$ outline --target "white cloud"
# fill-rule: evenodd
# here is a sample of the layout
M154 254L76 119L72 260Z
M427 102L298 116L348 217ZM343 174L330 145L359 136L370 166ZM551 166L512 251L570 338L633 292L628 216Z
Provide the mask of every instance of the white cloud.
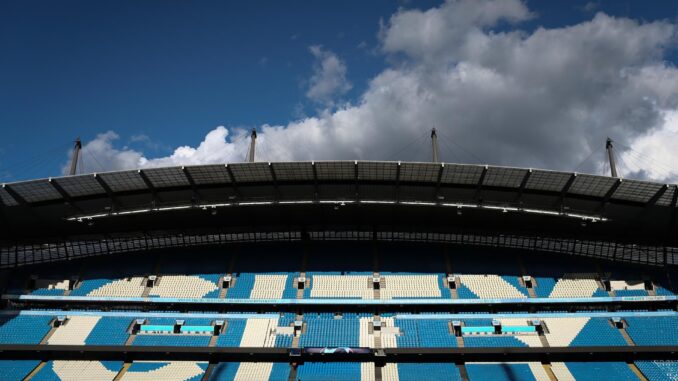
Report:
M314 57L313 73L309 81L309 87L306 96L313 101L329 106L333 105L337 96L343 95L351 89L353 85L346 79L347 68L345 62L340 59L336 54L317 45L309 47L309 50Z
M641 178L648 178L669 183L678 181L678 156L676 153L676 146L678 143L678 111L666 112L664 124L659 128L653 130L647 134L640 137L633 142L631 146L624 150L621 155L620 164L625 171L634 177Z
M469 151L487 163L567 170L572 170L594 150L602 153L593 157L601 159L606 136L624 142L634 150L676 168L678 157L669 143L677 141L675 116L678 111L678 69L664 61L664 55L676 42L676 26L668 22L645 23L598 13L590 20L562 28L539 28L530 32L519 29L520 22L535 17L523 2L515 0L461 0L448 2L428 10L399 10L380 28L381 52L388 58L389 66L369 81L367 89L356 103L336 106L335 98L348 91L345 65L336 55L319 47L311 47L316 64L307 95L326 107L315 116L302 118L285 125L259 127L257 156L261 160L377 159L428 160L428 145L423 141L399 152L400 148L424 136L433 125L439 130L443 160L451 161L473 161ZM247 147L246 131L237 130L232 138L226 128L219 127L209 133L198 147L179 147L168 157L148 158L136 151L115 150L108 135L101 135L96 146L115 168L243 161ZM624 175L645 176L676 181L676 173L664 174L648 165ZM579 168L584 171L597 171L601 160L592 160ZM619 146L622 159L627 152Z

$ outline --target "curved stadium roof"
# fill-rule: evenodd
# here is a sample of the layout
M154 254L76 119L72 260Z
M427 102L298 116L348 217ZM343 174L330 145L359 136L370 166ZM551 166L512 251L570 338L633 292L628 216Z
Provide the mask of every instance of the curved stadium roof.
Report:
M176 236L287 232L286 237L299 237L314 232L344 232L375 237L379 234L449 234L482 237L543 237L580 242L598 242L629 247L652 247L651 251L639 256L641 262L673 264L673 247L678 246L676 215L677 187L672 185L592 175L521 168L435 163L352 161L325 161L319 162L242 163L159 168L100 173L8 183L0 187L1 259L3 267L51 259L21 259L21 250L47 244L69 247L74 242L112 242L118 237ZM618 249L608 249L606 257L618 258ZM88 251L81 247L70 254Z

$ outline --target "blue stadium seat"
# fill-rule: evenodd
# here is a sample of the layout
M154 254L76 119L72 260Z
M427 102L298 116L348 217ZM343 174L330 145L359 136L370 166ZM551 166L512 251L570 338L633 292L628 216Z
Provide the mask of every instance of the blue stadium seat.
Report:
M466 369L468 373L470 381L483 381L487 380L498 381L514 381L518 380L523 381L535 381L534 375L528 364L519 363L519 364L502 363L498 364L466 364Z
M422 379L422 375L425 375L425 380L436 381L460 381L462 380L460 372L458 368L455 364L443 363L401 363L397 365L399 381L418 381Z
M235 287L229 288L226 297L229 298L239 298L237 299L249 298L254 285L255 279L256 274L252 273L238 273L236 277Z
M598 346L602 345L611 346L626 346L627 344L620 332L616 328L612 327L608 319L604 318L591 318L570 344L570 346Z
M649 381L674 381L678 379L678 362L674 361L636 361L635 364L643 374Z
M297 379L301 381L338 381L361 380L361 372L360 363L342 363L338 362L332 363L318 363L308 362L298 367L297 372Z
M18 316L7 317L5 316L0 317L0 343L5 344L39 344L51 328L49 323L54 318L50 316L16 315Z
M234 380L240 363L236 362L221 362L213 368L209 378L210 381L230 381Z
M241 342L244 331L247 321L246 319L229 319L227 322L227 327L223 333L222 331L217 340L216 346L223 347L239 347Z
M335 319L332 314L320 314L316 315L309 315L305 316L304 320L307 326L306 331L300 337L300 347L326 347L324 346L339 347L346 346L351 347L355 347L359 346L359 337L360 329L359 320L355 315L349 314L340 319Z
M484 335L475 335L473 336L466 336L463 338L465 347L527 347L527 345L514 337L506 336Z
M620 297L641 296L648 296L648 292L645 290L616 290L615 292L615 296Z
M534 290L537 297L542 298L548 298L553 290L556 284L556 279L549 277L534 277L535 283Z
M416 319L396 319L394 324L401 329L401 335L396 337L397 347L457 347L456 337L450 333L447 320L438 319L424 320Z
M208 346L211 336L201 335L189 335L176 334L172 335L137 335L132 345L145 346L183 346L198 347L202 346L204 347Z
M40 288L32 291L30 294L34 295L49 296L59 296L64 295L65 291L66 290L60 289L56 289Z
M132 319L124 317L113 317L105 316L99 320L85 340L86 345L124 345L129 336L127 330L131 324Z
M230 381L234 380L241 363L231 362L225 362L217 364L213 369L208 379L210 381ZM287 363L273 363L268 380L271 381L288 381L290 374L290 365Z
M625 318L628 325L626 329L632 340L638 345L678 345L678 322L678 318L674 317L655 317L651 318L637 317Z
M657 286L655 289L655 291L656 295L661 296L672 296L675 294L668 289L661 286Z
M626 363L620 362L567 362L566 365L570 372L576 380L602 380L627 381L637 381L638 377L633 373Z
M32 370L40 364L40 361L36 360L0 360L0 374L3 380L10 381L20 381L24 379Z

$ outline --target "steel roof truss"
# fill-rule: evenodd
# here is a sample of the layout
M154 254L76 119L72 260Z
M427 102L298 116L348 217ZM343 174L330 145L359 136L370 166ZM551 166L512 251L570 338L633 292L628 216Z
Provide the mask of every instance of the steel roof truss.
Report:
M515 202L522 203L522 198L527 182L528 182L533 171L532 169L529 169L525 174L522 180L518 189L518 194Z
M152 183L143 171L143 170L139 169L138 172L143 181L152 195L154 205L158 205L160 202L160 200L157 194L156 188L154 187Z
M13 189L11 187L9 184L4 184L3 187L12 198L19 204L25 206L30 204Z
M82 209L75 205L71 197L70 196L57 182L50 178L49 180L48 178L48 183L61 195L65 202L79 213L85 213Z
M482 185L488 171L488 167L487 165L483 167L480 177L477 184L476 185L476 191L474 197L475 200L480 200L481 193L482 189Z
M280 192L279 188L276 174L272 163L268 163L269 170L272 178L274 190L275 198L275 202L279 202L280 200Z
M668 190L669 186L668 184L663 186L648 200L645 205L646 207L653 206L665 193Z
M182 166L181 168L183 173L190 185L193 194L193 198L198 201L202 199L202 198L198 190L194 180L186 168L186 167Z

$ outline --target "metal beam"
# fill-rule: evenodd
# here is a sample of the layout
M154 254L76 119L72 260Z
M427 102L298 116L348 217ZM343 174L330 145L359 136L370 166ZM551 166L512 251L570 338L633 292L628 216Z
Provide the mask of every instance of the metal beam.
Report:
M600 211L604 209L606 204L607 204L612 196L621 184L622 183L622 179L621 178L617 178L615 182L606 193L601 200L600 206L597 211Z
M272 179L274 188L275 198L275 202L279 202L280 200L280 192L279 188L276 174L272 163L269 162L268 165L269 169Z
M678 185L674 185L674 191L671 203L671 214L669 223L667 229L667 235L670 235L675 230L676 222L678 219L678 210L677 206L678 202Z
M12 189L11 185L7 184L3 184L2 186L13 199L20 205L25 206L29 205L29 203L13 189Z
M386 348L382 349L356 348L350 353L323 354L323 348L228 347L185 346L121 346L2 344L0 350L5 359L78 360L99 360L137 361L154 360L232 362L377 362L382 364L388 362L406 363L411 362L514 362L537 361L561 362L580 361L624 361L647 360L678 360L678 346L593 346L571 347L529 347L437 348L430 347L410 348Z
M521 205L522 201L522 197L527 183L533 171L530 167L526 173L523 178L518 189L518 194L516 200L516 202L520 203Z
M355 193L355 197L356 201L359 201L360 197L359 196L359 176L358 165L358 161L355 161L354 164L354 175Z
M192 190L193 196L193 198L197 201L201 200L202 198L194 181L194 180L190 174L184 166L181 167L182 172L186 178Z
M156 189L152 183L143 171L144 170L138 169L138 173L147 187L148 189L151 193L153 200L154 205L158 205L161 201L158 196L157 194L157 190Z
M71 197L54 179L50 178L48 178L48 182L52 187L54 189L59 193L69 206L70 206L74 209L79 213L85 213L82 209L75 205Z
M400 202L400 179L401 167L401 163L400 160L397 164L396 171L396 176L395 195L395 202L398 203Z
M229 164L225 164L225 167L229 177L231 181L232 188L238 199L242 199L242 195L238 188L238 186L234 175L231 169L228 165Z
M567 181L564 185L560 192L559 202L561 211L564 207L564 204L566 196L569 190L576 179L577 175L577 173L572 173Z
M311 162L313 175L314 189L314 197L315 201L318 201L319 197L319 190L318 181L317 170L315 162Z
M483 183L488 170L488 166L486 165L485 165L482 170L480 177L476 185L476 191L474 196L474 200L478 201L480 198Z
M440 166L436 181L435 194L436 202L440 202L441 201L439 191L441 186L441 182L444 169L444 163L441 163Z
M120 205L116 197L115 193L106 182L103 178L96 173L94 173L93 176L94 178L103 189L111 201L112 209L117 209Z
M662 197L669 188L669 187L668 183L659 189L646 203L645 206L648 207L655 205L658 200Z

